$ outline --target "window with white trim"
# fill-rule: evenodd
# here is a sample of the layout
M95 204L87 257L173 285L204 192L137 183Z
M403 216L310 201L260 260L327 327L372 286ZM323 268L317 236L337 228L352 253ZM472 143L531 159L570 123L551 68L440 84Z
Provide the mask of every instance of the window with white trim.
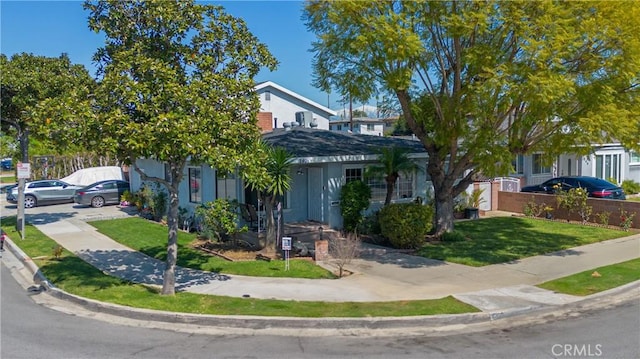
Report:
M544 165L543 156L542 154L533 154L532 157L532 174L536 175L537 174L550 174L551 172L551 168L550 166L546 166Z
M516 156L515 156L513 160L512 161L512 166L514 170L513 174L524 174L524 156L520 154Z
M621 163L622 157L622 152L618 153L610 153L596 154L595 159L595 177L607 180L614 179L617 183L621 183L621 171L622 167Z
M386 183L384 178L372 178L364 179L363 175L364 171L364 167L352 167L344 167L344 175L345 183L356 180L364 180L366 184L370 187L372 196L371 197L371 202L384 202L386 198ZM407 198L413 198L414 188L414 178L413 174L405 175L401 173L395 184L392 200L395 200Z
M356 180L362 180L363 178L363 168L361 167L353 167L351 168L346 168L345 171L345 183Z
M219 198L230 200L237 200L236 181L236 176L232 173L223 173L216 171L216 198L221 199Z
M402 173L395 183L394 190L392 194L392 201L409 198L413 198L413 192L414 186L413 175L404 175ZM386 182L383 178L367 179L367 185L370 187L372 196L371 197L371 202L385 202L387 190L386 186Z
M196 167L188 167L189 191L189 203L202 203L201 184L202 186L201 179L202 181L201 174L201 169Z
M640 153L633 151L631 151L630 154L630 164L633 165L640 165Z
M372 131L376 128L374 128L374 124L367 124L367 129L368 131Z

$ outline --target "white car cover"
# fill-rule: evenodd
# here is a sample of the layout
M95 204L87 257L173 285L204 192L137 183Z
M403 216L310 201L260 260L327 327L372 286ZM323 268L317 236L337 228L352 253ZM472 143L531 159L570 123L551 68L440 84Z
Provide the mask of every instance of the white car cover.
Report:
M106 180L125 180L124 174L120 166L103 166L101 167L92 167L79 170L68 176L60 179L63 181L70 184L81 186L86 186L99 181Z

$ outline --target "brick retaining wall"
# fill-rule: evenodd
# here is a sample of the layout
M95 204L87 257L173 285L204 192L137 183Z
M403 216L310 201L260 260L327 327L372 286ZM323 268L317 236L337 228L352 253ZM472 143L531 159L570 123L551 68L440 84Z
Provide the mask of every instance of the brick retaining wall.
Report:
M498 196L498 210L518 213L522 213L525 204L533 200L538 204L544 203L554 208L553 213L553 218L560 219L581 220L577 213L572 213L569 217L566 210L557 208L556 195L526 193L520 192L504 192L500 191ZM606 211L611 213L609 219L609 224L615 226L619 226L620 222L620 207L631 214L635 212L636 214L634 218L632 227L640 229L640 202L634 201L596 199L588 198L588 205L593 207L592 215L590 216L589 221L594 223L598 223L597 214Z

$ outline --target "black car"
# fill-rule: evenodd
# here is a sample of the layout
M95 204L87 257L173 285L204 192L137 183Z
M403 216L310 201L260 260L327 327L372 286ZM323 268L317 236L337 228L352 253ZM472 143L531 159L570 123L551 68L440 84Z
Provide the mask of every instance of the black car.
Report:
M129 190L129 182L118 180L102 180L75 191L74 200L75 203L91 206L97 208L101 207L106 204L116 204L120 203L120 199L124 192Z
M554 194L554 193L558 184L563 191L567 191L573 188L583 188L587 190L589 198L590 197L596 198L626 200L625 194L622 188L605 180L599 178L586 176L563 176L550 179L538 185L525 186L521 190L521 192L543 193Z

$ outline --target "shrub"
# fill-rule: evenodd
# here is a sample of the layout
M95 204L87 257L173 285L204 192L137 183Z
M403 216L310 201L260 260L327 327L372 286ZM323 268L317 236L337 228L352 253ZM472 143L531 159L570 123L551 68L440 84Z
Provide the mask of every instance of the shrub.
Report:
M623 209L623 207L620 207L620 227L625 231L629 231L629 230L633 224L633 218L634 218L636 214L635 212L631 213Z
M566 209L570 215L574 211L579 215L581 219L583 224L586 224L592 212L593 207L588 205L587 204L588 193L585 189L581 188L572 188L567 191L560 191L557 196L558 206Z
M343 228L348 232L354 232L363 219L363 211L369 207L369 203L371 196L371 189L364 182L357 180L346 183L342 188L340 195L340 204L341 214L343 218Z
M406 203L402 204L391 204L382 208L379 215L380 226L382 235L389 239L392 246L396 248L415 248L420 246L424 241L424 237L431 229L433 225L433 207L420 205L415 203Z
M621 186L626 194L636 194L640 193L640 183L638 183L632 180L624 180L621 185Z
M344 267L349 264L350 264L352 260L358 257L361 249L361 241L357 234L352 233L343 238L331 240L329 249L334 263L339 267L339 277L343 277Z
M599 223L603 226L606 227L608 226L611 213L612 212L604 211L597 214L596 215L597 218Z
M203 235L209 238L213 238L222 241L234 236L238 233L244 232L248 230L246 226L238 227L238 215L237 211L238 205L236 201L230 201L226 199L215 199L217 200L205 204L196 208L196 215L200 218L202 226L201 230Z
M381 234L381 230L379 220L379 211L376 211L366 216L365 216L363 220L358 227L358 233L370 235L377 235Z

